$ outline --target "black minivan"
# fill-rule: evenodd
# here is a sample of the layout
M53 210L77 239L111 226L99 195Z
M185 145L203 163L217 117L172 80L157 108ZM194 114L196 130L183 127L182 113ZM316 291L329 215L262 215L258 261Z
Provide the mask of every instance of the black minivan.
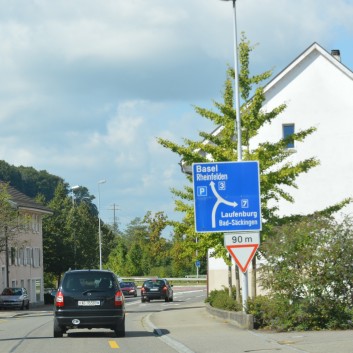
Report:
M125 337L125 306L124 297L119 285L118 277L112 272L104 270L70 270L64 274L54 300L54 337L62 337L69 329L94 328L105 328L113 330L118 337Z

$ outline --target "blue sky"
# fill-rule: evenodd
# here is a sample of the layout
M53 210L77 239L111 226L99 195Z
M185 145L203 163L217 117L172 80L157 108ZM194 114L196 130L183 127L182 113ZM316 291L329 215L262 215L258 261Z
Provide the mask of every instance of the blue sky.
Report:
M105 178L107 183L100 186L102 220L109 223L113 222L113 204L118 208L116 215L122 229L136 217L143 217L147 211L164 211L171 219L180 218L175 212L170 187L181 188L185 181L178 164L180 158L156 143L156 137L164 137L180 143L183 138L196 139L200 130L211 130L215 127L194 113L193 105L212 108L212 101L220 99L227 65L233 65L233 14L231 1L207 0L60 0L0 0L0 158L11 164L29 166L60 176L72 185L84 185L98 198L98 181ZM237 0L237 22L238 32L244 31L252 43L259 43L251 59L251 67L254 74L272 68L275 74L279 72L315 41L327 50L340 49L343 64L353 70L353 0L324 1L320 0Z

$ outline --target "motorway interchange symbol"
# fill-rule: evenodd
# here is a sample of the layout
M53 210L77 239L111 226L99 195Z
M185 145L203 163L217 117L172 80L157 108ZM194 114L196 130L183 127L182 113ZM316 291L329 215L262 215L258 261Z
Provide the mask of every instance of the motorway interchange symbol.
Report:
M213 193L216 198L216 202L213 207L212 212L212 228L216 228L216 212L219 205L223 203L224 204L231 206L235 208L238 204L235 201L233 202L228 201L224 199L220 196L215 188L215 184L212 180L212 182L210 182L211 189Z

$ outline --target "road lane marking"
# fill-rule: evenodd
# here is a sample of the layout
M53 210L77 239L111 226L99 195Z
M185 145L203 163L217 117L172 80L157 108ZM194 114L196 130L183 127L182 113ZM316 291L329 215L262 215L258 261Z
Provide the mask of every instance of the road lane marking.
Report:
M115 349L120 348L116 341L109 341L109 344L112 349Z
M196 353L190 349L186 346L180 342L171 337L164 335L160 329L153 325L150 319L151 314L147 315L149 316L143 318L143 320L147 325L148 326L153 329L153 333L155 333L160 340L161 340L169 346L171 347L179 353Z

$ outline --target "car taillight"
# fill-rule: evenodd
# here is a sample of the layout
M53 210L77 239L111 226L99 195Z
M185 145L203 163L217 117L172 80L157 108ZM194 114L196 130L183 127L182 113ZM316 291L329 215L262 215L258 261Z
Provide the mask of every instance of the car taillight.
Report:
M58 291L55 298L55 303L56 307L63 307L64 305L64 297L62 292L60 291Z
M167 287L165 285L163 288L163 291L167 291Z
M143 286L141 289L141 292L145 292L146 290Z
M124 299L122 292L120 290L115 293L115 300L114 300L116 308L117 307L121 307L123 305Z

